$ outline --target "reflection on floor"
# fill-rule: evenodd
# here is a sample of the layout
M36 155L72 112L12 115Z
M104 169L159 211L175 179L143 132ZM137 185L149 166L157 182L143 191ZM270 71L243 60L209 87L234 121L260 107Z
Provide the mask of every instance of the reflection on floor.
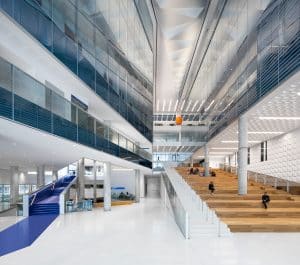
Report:
M40 237L29 247L5 256L0 259L0 264L19 265L52 265L56 264L71 265L93 264L118 265L140 264L147 265L183 265L187 264L208 265L224 265L229 264L242 265L281 264L298 265L300 258L298 247L300 243L300 237L298 233L254 233L250 234L244 233L236 233L231 237L220 238L216 236L190 240L185 240L171 217L162 206L159 199L146 199L140 203L127 206L115 206L111 212L104 212L102 208L96 209L91 212L77 212L58 217Z
M15 224L5 229L0 232L0 256L4 255L23 248L30 246L42 233L53 221L57 216L52 214L46 214L42 215L30 216Z
M0 220L0 231L1 231L14 224L23 219L23 217L15 216L6 216L2 217L1 215Z

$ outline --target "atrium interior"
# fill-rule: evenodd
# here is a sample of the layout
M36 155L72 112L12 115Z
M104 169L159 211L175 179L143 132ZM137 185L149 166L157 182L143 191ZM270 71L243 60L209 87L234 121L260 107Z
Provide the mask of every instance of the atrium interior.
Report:
M300 241L300 0L0 0L0 264L12 265L59 264L67 265L95 263L114 264L184 264L223 265L299 264L300 256L296 249Z

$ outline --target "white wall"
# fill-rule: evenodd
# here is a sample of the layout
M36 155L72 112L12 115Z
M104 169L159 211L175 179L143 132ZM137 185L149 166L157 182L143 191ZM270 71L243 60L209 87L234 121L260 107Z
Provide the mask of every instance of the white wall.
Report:
M37 182L37 176L35 175L31 175L25 174L22 172L20 172L19 175L19 184L36 184ZM10 170L4 169L0 169L0 184L10 184Z
M214 156L210 156L209 159L209 167L214 168L219 168L220 166L220 164L224 164L225 160L224 161L224 157Z
M160 188L161 183L161 179L160 175L155 175L151 176L145 176L146 188L147 188L146 192L146 196L149 197L160 197L160 193L161 187Z
M250 149L250 165L248 165L248 170L257 172L294 181L300 181L300 128L299 128L291 132L272 139L268 141L268 145L267 152L268 157L267 161L261 162L260 159L260 144L255 146Z
M125 192L128 192L132 194L135 194L135 172L134 170L128 171L116 171L112 170L111 179L111 186L118 186L125 187ZM115 192L114 190L113 192Z

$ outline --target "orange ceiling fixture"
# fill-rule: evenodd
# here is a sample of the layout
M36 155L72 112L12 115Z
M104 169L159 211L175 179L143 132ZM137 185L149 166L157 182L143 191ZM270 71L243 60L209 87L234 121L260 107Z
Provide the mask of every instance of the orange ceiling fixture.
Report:
M175 122L176 120L176 125L182 125L182 122L183 120L181 115L176 115L176 119Z

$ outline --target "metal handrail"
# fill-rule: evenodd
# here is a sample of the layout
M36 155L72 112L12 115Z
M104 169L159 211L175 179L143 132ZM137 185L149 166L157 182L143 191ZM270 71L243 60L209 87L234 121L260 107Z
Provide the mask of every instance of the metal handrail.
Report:
M262 182L265 186L269 184L275 187L276 188L279 186L284 186L286 187L286 191L289 192L290 191L290 187L300 186L300 182L290 180L274 176L269 175L262 173L249 170L247 172L248 179L251 179L258 183ZM238 167L234 167L229 165L224 164L220 164L220 168L227 172L234 173L236 174Z

